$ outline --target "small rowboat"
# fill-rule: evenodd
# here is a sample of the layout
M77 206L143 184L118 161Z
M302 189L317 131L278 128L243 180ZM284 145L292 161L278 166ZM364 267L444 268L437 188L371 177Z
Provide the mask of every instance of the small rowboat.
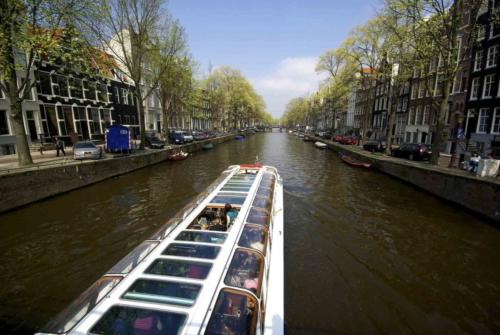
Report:
M233 138L236 140L241 140L245 139L245 136L243 135L237 135Z
M214 146L213 143L210 142L208 143L203 144L202 149L205 150L209 150L213 149Z
M322 149L326 149L327 148L327 144L318 141L313 144L318 148Z
M304 135L303 140L303 141L308 142L312 141L312 138L308 135Z
M167 156L167 160L177 161L182 160L188 157L189 153L181 151L179 152L173 153Z
M340 157L345 163L350 165L354 167L359 167L370 168L371 164L362 162L352 157L348 156L344 154L340 154Z

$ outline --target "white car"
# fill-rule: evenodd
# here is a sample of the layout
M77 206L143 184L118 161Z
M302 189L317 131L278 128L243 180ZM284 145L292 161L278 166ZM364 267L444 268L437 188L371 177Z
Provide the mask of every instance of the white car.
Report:
M87 141L81 141L76 143L75 143L73 147L73 152L74 158L75 160L92 159L98 159L102 158L102 149L96 146L93 142Z

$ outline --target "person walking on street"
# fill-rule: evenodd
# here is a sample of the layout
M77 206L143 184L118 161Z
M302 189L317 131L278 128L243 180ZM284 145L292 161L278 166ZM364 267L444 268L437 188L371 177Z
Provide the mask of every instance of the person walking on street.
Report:
M60 138L56 138L56 143L57 157L59 157L59 152L60 150L65 157L66 155L64 149L64 143Z

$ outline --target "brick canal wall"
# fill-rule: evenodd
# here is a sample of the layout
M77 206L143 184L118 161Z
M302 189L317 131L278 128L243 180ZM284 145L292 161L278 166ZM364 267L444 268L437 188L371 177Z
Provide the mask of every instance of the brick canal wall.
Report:
M477 177L471 174L467 174L462 171L455 171L448 169L401 159L398 159L368 152L362 150L358 147L343 145L321 139L314 139L326 143L333 151L345 153L364 162L371 163L372 167L382 172L397 178L428 192L439 197L478 213L500 223L500 180L498 179Z
M163 149L161 150L153 150L133 155L100 160L56 166L34 170L23 171L0 175L0 212L11 210L27 204L105 180L123 174L165 161L172 149ZM201 151L203 144L209 141L202 141L175 147L189 152ZM209 140L215 144L221 143L233 139L234 135L229 135Z

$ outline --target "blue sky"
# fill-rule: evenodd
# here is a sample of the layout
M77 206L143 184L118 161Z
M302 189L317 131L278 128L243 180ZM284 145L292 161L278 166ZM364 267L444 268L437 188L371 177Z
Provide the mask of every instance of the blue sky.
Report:
M345 38L351 29L375 15L375 9L382 0L353 0L347 1L307 0L254 0L250 1L210 0L170 0L169 8L173 16L179 20L186 30L192 55L200 65L200 74L206 73L210 63L213 67L228 65L239 70L251 82L258 93L264 97L268 111L275 117L281 116L287 103L291 98L304 95L315 90L321 77L313 71L318 56L326 50L338 46Z

